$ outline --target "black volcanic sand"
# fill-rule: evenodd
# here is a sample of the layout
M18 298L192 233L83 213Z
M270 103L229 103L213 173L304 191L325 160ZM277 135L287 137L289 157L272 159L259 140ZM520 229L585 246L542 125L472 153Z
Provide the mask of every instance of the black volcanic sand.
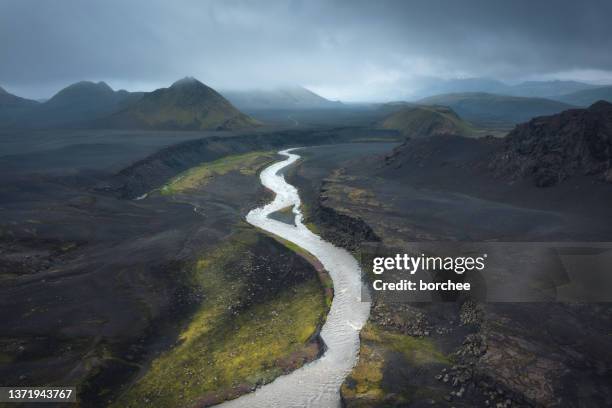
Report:
M440 406L605 406L612 403L612 357L609 335L612 319L612 307L595 304L477 304L470 301L456 304L374 304L370 321L363 335L360 361L341 389L347 407ZM500 143L493 139L474 140L451 137L439 137L407 144L381 155L358 156L351 161L345 145L303 149L303 162L288 173L288 181L301 190L307 220L321 226L323 237L358 252L359 242L381 239L385 244L400 246L405 242L425 240L488 240L509 241L612 240L612 192L610 186L586 177L574 177L555 187L542 189L525 182L507 184L493 178L481 164ZM431 359L414 360L415 349ZM449 358L445 363L436 357L438 352ZM346 228L348 217L352 228Z
M20 174L38 172L49 174L60 174L73 173L86 169L100 171L117 171L165 146L188 140L223 134L222 132L183 132L171 131L157 132L110 130L90 130L69 129L65 130L0 130L0 166L4 173L15 173Z
M268 196L254 177L232 172L206 187L204 193L213 196L214 200L199 199L197 213L190 204L179 203L157 196L142 201L122 200L75 186L65 179L40 178L2 186L2 211L0 312L4 326L0 346L2 383L15 385L72 384L84 386L91 403L101 404L96 393L126 382L155 349L162 349L173 342L182 323L202 297L190 284L191 266L198 254L205 253L232 234L246 212ZM282 246L263 247L270 258L286 253ZM234 186L231 190L218 188L226 184Z
M231 237L240 239L241 230L251 228L242 222L246 212L271 198L260 183L257 173L233 171L218 176L194 195L185 194L174 198L154 194L144 200L121 199L116 190L100 187L126 180L136 180L140 194L146 186L159 187L171 177L200 162L265 147L308 142L351 138L350 131L326 132L314 136L308 131L277 135L272 134L270 144L264 132L252 136L216 136L210 144L199 142L199 146L208 146L198 158L189 145L144 158L117 179L115 171L148 152L173 141L201 137L203 133L153 132L133 132L128 135L118 131L109 136L103 131L33 132L30 140L24 132L3 134L3 143L9 147L0 161L0 314L4 326L0 340L0 383L22 386L76 384L86 406L103 405L116 394L119 386L128 384L147 369L148 364L158 353L172 345L185 322L202 301L204 295L193 284L193 263ZM300 260L287 260L299 256L263 234L250 250L266 259L270 270L283 270L281 265L302 264L303 273L316 277L316 269ZM261 276L268 288L277 284L290 291L299 283L290 273L279 278ZM254 281L251 293L258 293L259 281Z

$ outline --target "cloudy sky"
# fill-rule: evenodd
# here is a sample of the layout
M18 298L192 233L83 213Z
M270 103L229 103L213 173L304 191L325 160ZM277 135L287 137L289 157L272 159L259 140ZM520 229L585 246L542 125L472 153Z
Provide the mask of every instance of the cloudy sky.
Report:
M512 82L529 79L573 79L612 84L612 1L521 0L340 1L256 1L66 0L0 0L0 85L13 93L36 98L48 97L67 84L80 80L105 80L113 87L134 90L148 90L167 85L180 77L191 75L216 88L258 88L292 84L307 86L332 99L353 100L386 100L409 96L424 78L436 77L445 78L488 77Z

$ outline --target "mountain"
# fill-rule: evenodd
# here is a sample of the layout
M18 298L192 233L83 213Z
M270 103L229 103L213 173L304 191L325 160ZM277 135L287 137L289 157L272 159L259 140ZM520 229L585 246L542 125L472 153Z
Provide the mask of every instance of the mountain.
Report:
M499 176L512 181L521 178L531 178L537 186L544 187L555 185L574 175L590 175L612 183L612 103L600 101L585 109L571 109L555 115L535 118L527 123L517 126L505 139L504 147L492 157L489 166Z
M1 87L0 88L0 110L11 109L21 109L30 107L38 105L38 102L32 100L19 97L8 92Z
M514 96L537 97L554 98L562 95L584 90L596 88L597 86L575 81L568 81L555 80L551 81L526 81L510 87L503 92L502 93Z
M0 126L7 126L13 124L16 119L39 104L36 101L19 97L8 92L0 87Z
M483 78L444 79L432 77L419 78L417 87L414 92L415 99L423 98L440 94L454 93L473 92L505 93L509 87L508 85L495 79Z
M573 107L562 102L541 98L535 98L511 96L486 93L456 93L438 95L422 99L418 103L426 105L441 105L450 107L459 115L466 120L479 125L507 127L519 123L524 122L536 116L548 115L557 113Z
M135 103L97 122L97 126L145 129L204 130L225 130L246 128L258 125L257 121L239 111L228 101L213 89L193 78L187 77L174 83L168 88L162 88L146 94Z
M450 134L454 135L471 136L476 133L476 129L462 119L451 109L447 107L437 106L415 106L405 105L387 116L383 120L378 123L381 128L397 130L404 136L414 138L427 137L435 135Z
M64 127L87 126L90 121L110 114L119 110L140 99L144 93L137 92L131 93L124 90L115 91L104 82L80 81L61 90L51 98L43 103L29 101L25 108L4 117L3 124L15 127L41 128L52 127Z
M318 109L335 108L343 106L340 102L328 100L313 92L305 88L297 86L272 89L263 89L236 91L222 91L222 94L236 107L243 110L260 110L264 109L287 110Z
M93 120L110 114L130 105L141 98L143 93L139 92L131 93L124 90L114 91L106 82L97 82L81 81L65 88L37 108L33 115L33 121L38 126L81 125Z
M557 98L561 101L570 104L583 107L588 106L598 101L603 100L610 102L612 102L612 86L603 86L590 89L587 89L563 95Z
M415 89L413 99L416 94L416 99L423 98L440 94L457 93L478 92L516 96L549 98L556 99L558 96L583 90L596 88L597 86L575 81L564 81L560 80L542 81L527 81L512 85L493 79L483 78L446 79L429 77L419 79L419 86Z

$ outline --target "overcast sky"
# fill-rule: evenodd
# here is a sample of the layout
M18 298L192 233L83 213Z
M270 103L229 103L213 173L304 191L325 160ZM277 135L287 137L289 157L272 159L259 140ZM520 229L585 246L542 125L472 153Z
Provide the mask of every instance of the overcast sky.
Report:
M379 1L264 1L52 0L0 0L0 86L23 96L38 98L48 97L67 84L80 80L104 80L114 87L132 90L149 90L169 84L180 77L191 75L216 88L257 88L299 83L333 99L352 100L387 100L409 95L423 77L459 78L468 77L488 77L511 81L560 78L612 83L612 1L519 0Z

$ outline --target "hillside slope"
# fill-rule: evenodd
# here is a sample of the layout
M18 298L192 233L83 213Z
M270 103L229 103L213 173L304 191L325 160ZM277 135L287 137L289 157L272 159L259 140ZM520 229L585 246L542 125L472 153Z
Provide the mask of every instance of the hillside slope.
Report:
M553 116L535 118L527 123L517 126L507 137L503 148L490 160L490 166L498 176L511 180L522 178L531 178L537 186L544 187L553 186L574 175L595 176L601 180L612 182L612 104L601 100L586 109L572 109Z
M246 128L257 126L258 122L236 109L233 105L214 90L193 78L184 78L174 83L168 88L162 88L146 94L137 102L99 122L97 125L118 128L153 129L186 130L225 130Z
M612 86L604 86L592 89L588 89L575 92L560 96L557 99L566 103L578 106L584 107L589 106L594 103L601 100L612 102Z
M412 106L406 105L385 117L378 125L383 128L397 130L404 136L415 138L432 136L434 135L449 134L465 136L473 136L477 131L472 125L462 119L450 108L439 106Z
M274 89L262 89L238 91L223 91L222 94L235 106L239 109L248 110L273 109L286 110L338 108L343 105L339 102L331 101L307 89L300 86L293 86Z
M565 103L543 98L520 97L477 92L444 94L421 99L419 103L427 105L441 105L450 107L460 116L473 123L486 126L511 126L529 120L534 117L554 114L573 107Z
M19 117L24 113L29 111L40 104L36 101L19 97L8 92L1 87L0 88L0 127L11 125Z
M52 127L60 125L84 125L89 121L102 117L117 111L140 99L144 93L139 92L131 93L124 90L114 91L106 82L97 82L81 81L64 88L55 95L32 112L30 120L38 127Z
M25 107L29 107L38 105L38 102L33 100L28 99L19 97L8 92L0 86L0 109L21 108Z
M43 103L28 100L11 95L13 101L19 100L19 109L7 110L0 106L0 111L6 112L3 117L0 112L0 118L4 118L3 125L20 128L33 128L82 127L88 126L90 121L103 117L119 110L142 98L143 92L128 92L124 90L115 91L105 82L80 81L65 87L48 100Z

